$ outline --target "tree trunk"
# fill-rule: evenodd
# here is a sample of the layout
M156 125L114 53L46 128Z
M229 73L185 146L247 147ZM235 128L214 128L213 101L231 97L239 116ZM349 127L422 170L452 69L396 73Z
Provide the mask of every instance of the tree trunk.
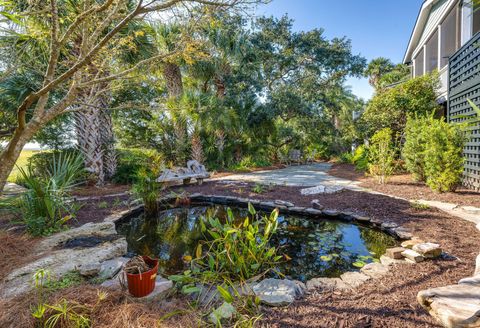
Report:
M17 128L13 134L11 139L6 147L0 154L0 193L2 192L6 184L8 178L16 163L24 147L31 139L40 128L40 121L33 120L27 124L24 129Z
M167 63L163 65L163 74L165 79L167 90L169 97L180 97L183 93L183 83L182 78L181 71L179 66L173 63Z
M88 179L90 183L98 185L103 185L105 179L103 163L103 155L101 129L100 111L90 106L85 106L75 114L78 147L84 157L85 168L89 175Z
M108 108L108 100L103 96L99 101L101 109L99 114L100 124L101 143L103 152L103 164L105 176L107 179L111 179L116 172L117 168L117 155L115 147L115 138L112 119L111 112Z

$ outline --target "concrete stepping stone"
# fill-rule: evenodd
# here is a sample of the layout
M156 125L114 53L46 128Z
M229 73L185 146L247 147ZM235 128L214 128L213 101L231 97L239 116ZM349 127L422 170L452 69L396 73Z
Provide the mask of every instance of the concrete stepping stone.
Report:
M421 291L417 294L417 299L420 304L424 308L445 327L449 328L466 327L480 327L480 287L476 287L471 285L462 285L453 285Z

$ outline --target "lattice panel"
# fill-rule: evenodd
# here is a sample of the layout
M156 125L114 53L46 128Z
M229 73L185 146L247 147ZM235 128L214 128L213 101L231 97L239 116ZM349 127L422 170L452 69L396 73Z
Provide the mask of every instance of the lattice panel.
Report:
M472 117L476 115L474 111L469 104L467 99L472 100L475 104L480 105L480 33L478 33L452 56L449 61L449 73L448 118L450 122L460 122L468 119L462 117ZM464 152L466 160L464 172L464 185L470 188L480 190L480 122L469 128L471 133L470 138L465 147ZM457 117L461 114L462 118Z

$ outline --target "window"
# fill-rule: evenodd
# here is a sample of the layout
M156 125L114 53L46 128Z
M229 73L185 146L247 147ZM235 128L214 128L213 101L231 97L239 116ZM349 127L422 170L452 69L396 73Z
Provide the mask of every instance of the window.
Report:
M414 61L414 76L416 77L420 76L424 74L424 50L422 49L415 58Z
M428 41L426 45L426 66L425 68L426 72L431 72L436 69L438 69L438 31L436 31L433 35Z
M454 54L458 47L459 39L458 37L460 30L458 26L460 20L457 17L457 9L455 6L451 11L441 25L441 66L442 68L448 64L449 57Z
M479 32L480 32L480 8L478 8L475 6L474 5L473 14L473 26L472 35L474 35Z

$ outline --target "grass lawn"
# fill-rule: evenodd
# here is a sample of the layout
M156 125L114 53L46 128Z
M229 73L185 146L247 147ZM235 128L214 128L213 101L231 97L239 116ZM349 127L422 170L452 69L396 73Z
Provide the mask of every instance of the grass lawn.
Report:
M37 150L23 150L20 155L16 163L16 165L12 171L8 179L9 182L15 182L18 175L19 175L19 171L17 167L17 166L22 167L26 167L29 158L33 155L39 151Z

